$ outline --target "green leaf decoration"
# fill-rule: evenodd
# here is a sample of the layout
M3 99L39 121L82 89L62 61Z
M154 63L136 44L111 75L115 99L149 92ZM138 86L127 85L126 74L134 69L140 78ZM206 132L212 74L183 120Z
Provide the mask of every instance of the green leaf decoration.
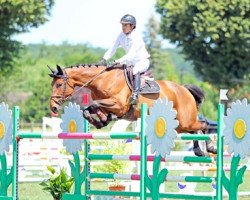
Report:
M76 175L76 168L72 161L68 160L69 166L70 164L71 172L71 176L75 177Z
M149 178L148 173L147 171L145 183L147 188L151 191L152 191L152 181L150 177Z
M7 176L6 181L7 179L6 183L7 181L7 186L9 186L11 184L12 180L13 169L14 169L12 165L10 172Z
M229 190L230 186L230 182L229 179L225 173L224 169L222 172L222 183L224 186L224 187L227 191L228 193L230 189Z
M247 168L247 166L242 166L244 167L240 168L237 174L236 179L236 184L238 185L243 183L243 177L245 172Z
M162 184L165 180L168 173L168 170L166 169L162 169L158 176L158 185Z
M81 183L83 183L86 179L86 173L85 175L86 170L86 166L84 166L84 168L82 172L80 174L80 178L79 176L80 182Z

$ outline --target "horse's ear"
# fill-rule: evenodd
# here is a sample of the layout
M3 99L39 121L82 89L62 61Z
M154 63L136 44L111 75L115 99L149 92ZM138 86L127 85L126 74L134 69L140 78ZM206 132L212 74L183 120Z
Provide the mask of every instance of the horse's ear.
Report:
M57 75L64 75L62 68L58 65L57 66L57 71L58 69Z
M55 73L55 69L54 71L48 64L47 66L51 71L53 75Z

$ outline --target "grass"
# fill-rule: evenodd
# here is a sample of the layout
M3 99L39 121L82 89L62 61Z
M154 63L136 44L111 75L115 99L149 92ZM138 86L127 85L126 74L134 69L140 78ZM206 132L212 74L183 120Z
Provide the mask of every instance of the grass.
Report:
M19 198L17 199L22 200L53 200L52 196L49 194L42 191L42 187L38 184L40 183L20 183L19 186L19 192L18 194Z
M44 192L39 184L40 183L20 183L19 186L19 200L53 200L53 199L50 194ZM244 183L240 185L239 190L242 191L250 191L250 185L249 187L250 177L250 171L247 171L244 177ZM211 192L212 190L211 184L205 183L198 183L196 188L196 192ZM107 190L109 185L105 182L98 182L92 184L92 189ZM167 191L176 192L178 191L176 184L177 183L171 183L171 182L166 184L166 189ZM249 196L243 197L244 196L239 196L238 200L249 200L250 198ZM200 175L198 172L194 175ZM228 197L224 197L225 200L229 198ZM176 172L176 174L180 174L180 172ZM208 176L213 174L207 174ZM10 194L10 189L9 192Z

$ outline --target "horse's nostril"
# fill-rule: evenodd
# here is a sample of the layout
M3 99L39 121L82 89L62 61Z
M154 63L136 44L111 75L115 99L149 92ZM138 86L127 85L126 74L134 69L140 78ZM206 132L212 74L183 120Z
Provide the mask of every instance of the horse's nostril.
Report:
M57 113L57 108L56 107L52 107L52 112Z

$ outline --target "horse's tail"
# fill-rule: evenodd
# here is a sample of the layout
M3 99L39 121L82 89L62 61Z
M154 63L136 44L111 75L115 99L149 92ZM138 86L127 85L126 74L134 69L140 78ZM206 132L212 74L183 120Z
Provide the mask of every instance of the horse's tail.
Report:
M205 97L205 96L202 90L198 87L194 85L188 84L189 85L184 85L185 88L189 90L189 91L193 96L196 102L197 106L198 108L199 106L203 101Z

